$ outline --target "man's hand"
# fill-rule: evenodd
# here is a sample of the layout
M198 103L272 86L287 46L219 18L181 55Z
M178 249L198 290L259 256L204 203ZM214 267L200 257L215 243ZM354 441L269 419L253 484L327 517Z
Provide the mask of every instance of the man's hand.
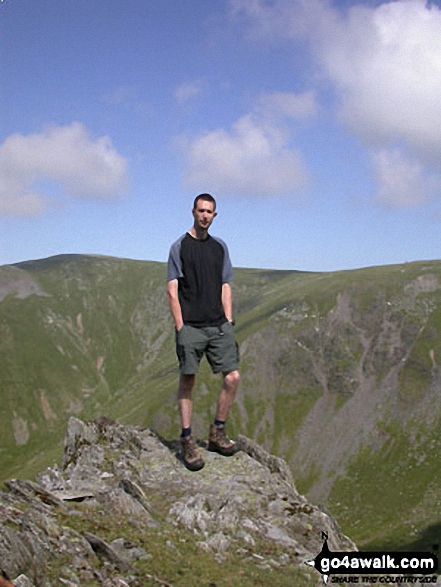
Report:
M176 331L179 331L183 327L183 323L181 307L179 302L178 291L178 280L174 279L167 283L167 293L170 311L172 315L175 325Z
M230 285L227 283L222 284L222 305L224 310L225 316L229 322L233 322L232 294Z

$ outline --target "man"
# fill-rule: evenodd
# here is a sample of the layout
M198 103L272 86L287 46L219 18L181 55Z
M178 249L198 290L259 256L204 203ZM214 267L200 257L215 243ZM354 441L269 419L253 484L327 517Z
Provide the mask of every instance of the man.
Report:
M239 357L233 329L232 296L230 285L233 276L232 267L227 247L223 241L208 234L208 230L217 214L215 199L209 194L201 194L195 198L192 212L194 220L193 226L171 246L168 263L167 290L170 309L176 328L176 350L179 361L180 375L178 393L178 402L181 424L181 438L184 464L189 470L198 471L205 465L191 432L192 392L201 359L205 354L214 373L223 373L223 383L217 402L216 418L210 428L208 449L229 457L237 451L237 445L225 435L225 425L240 379L238 368Z

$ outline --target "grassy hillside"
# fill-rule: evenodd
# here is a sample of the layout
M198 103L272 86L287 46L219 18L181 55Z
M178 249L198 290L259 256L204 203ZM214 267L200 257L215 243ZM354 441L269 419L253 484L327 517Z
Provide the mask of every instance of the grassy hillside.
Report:
M430 547L436 542L441 520L440 469L436 462L441 446L440 369L438 363L441 351L441 262L424 262L322 274L236 269L234 291L238 339L241 347L242 382L229 425L232 433L243 432L289 462L299 490L328 508L351 538L364 547ZM67 417L74 414L84 418L105 414L124 422L151 426L168 439L179 433L175 397L177 377L173 330L165 295L165 268L164 264L100 257L71 255L0 267L0 395L3 426L0 430L0 478L31 475L59 456ZM195 391L195 429L204 438L213 413L219 382L204 362Z

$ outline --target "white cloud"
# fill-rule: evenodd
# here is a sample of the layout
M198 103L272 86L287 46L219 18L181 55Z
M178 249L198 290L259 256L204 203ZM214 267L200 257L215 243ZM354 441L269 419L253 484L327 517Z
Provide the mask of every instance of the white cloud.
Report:
M441 187L440 178L435 175L427 173L420 163L408 159L399 149L377 151L373 158L373 166L378 189L376 195L376 202L391 207L414 206L424 203L432 198Z
M316 114L318 109L315 97L315 93L312 90L301 94L296 94L288 92L274 92L261 96L260 101L260 105L265 111L267 115L273 115L297 119L304 119L312 117Z
M341 103L341 116L351 129L372 142L386 143L397 139L402 140L428 162L432 160L433 148L438 151L438 159L441 151L441 12L438 8L427 9L424 1L414 0L385 3L374 9L352 8L347 17L336 23L334 33L327 36L319 46L320 58L329 75L339 90Z
M189 168L184 178L185 185L192 189L207 189L227 195L268 196L294 194L308 182L309 175L299 150L290 146L291 134L285 122L286 117L303 118L312 115L315 111L313 95L298 96L293 94L276 93L261 96L254 111L236 121L230 130L218 129L185 142L185 152Z
M91 139L84 125L75 122L67 126L49 127L39 134L25 135L15 134L8 137L0 147L0 214L7 214L36 216L49 206L49 199L34 188L37 182L51 181L59 184L66 194L71 197L107 199L122 194L127 188L127 161L115 151L108 136Z
M290 37L292 33L291 30L292 22L296 15L296 11L300 9L300 1L280 0L269 3L263 0L230 0L231 13L234 18L239 18L243 16L247 19L247 23L250 36L259 37L265 37L268 39L274 39L278 37Z
M187 83L181 85L176 89L175 94L175 98L179 103L185 102L190 99L200 94L202 90L201 83Z
M340 120L353 132L369 144L380 150L389 149L398 141L408 153L399 166L403 178L403 165L409 165L408 172L409 178L415 178L415 171L420 165L422 175L427 174L426 168L436 173L441 173L441 9L423 0L404 0L386 1L378 5L354 5L345 9L337 8L327 0L275 0L270 3L263 0L230 0L234 13L245 15L254 34L269 35L280 38L291 38L295 43L306 40L321 71L332 84L337 97ZM378 175L378 160L376 166L377 177L383 177L385 189L392 189L385 174L391 162L389 157L389 165L383 165L383 172ZM415 203L411 198L397 196L396 201L404 204Z

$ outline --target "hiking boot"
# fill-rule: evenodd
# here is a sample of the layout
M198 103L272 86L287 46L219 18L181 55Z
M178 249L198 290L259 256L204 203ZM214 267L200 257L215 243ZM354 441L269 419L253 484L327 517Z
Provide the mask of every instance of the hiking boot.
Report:
M224 456L231 456L235 454L239 449L237 443L231 440L226 436L225 431L223 427L218 427L214 424L211 424L210 427L208 449L209 451L216 452Z
M181 437L181 441L183 450L183 462L187 469L191 471L196 471L200 470L204 467L205 463L201 456L198 448L195 441L191 435L186 437Z

